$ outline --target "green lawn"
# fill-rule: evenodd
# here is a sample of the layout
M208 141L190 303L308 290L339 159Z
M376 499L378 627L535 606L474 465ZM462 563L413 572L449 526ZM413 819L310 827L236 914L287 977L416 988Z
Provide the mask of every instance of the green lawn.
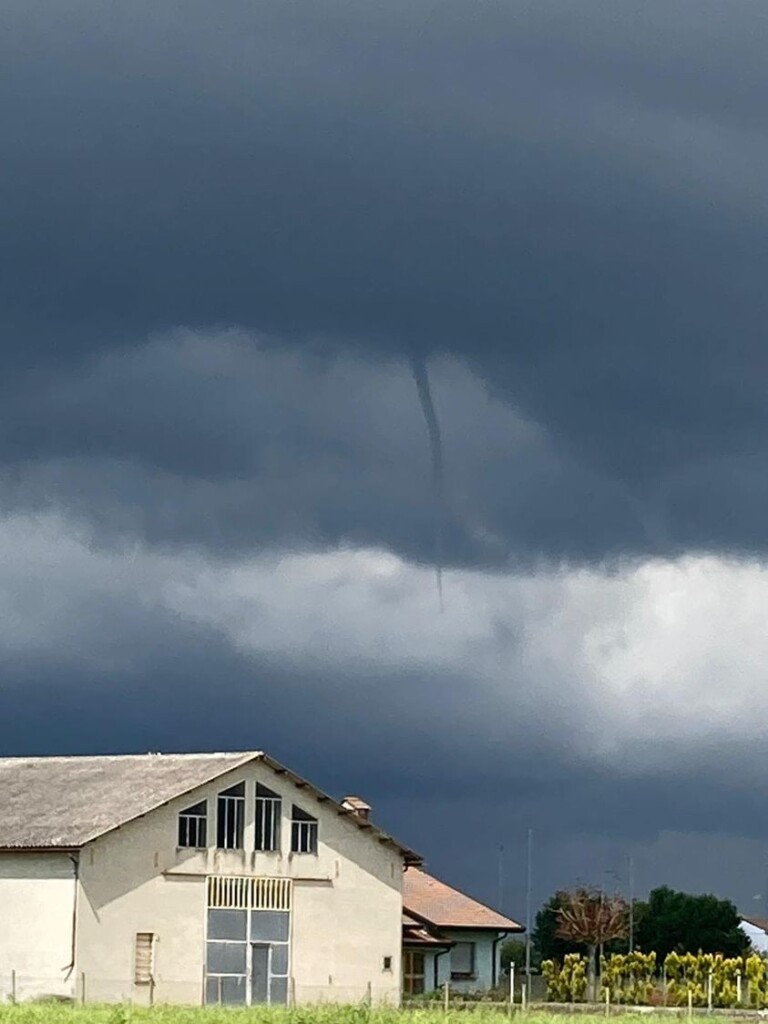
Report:
M508 1024L509 1016L506 1010L495 1008L454 1009L446 1013L440 1008L395 1010L332 1006L317 1007L228 1009L210 1008L156 1007L150 1010L118 1006L75 1006L53 1003L0 1005L0 1024L470 1024ZM567 1015L534 1011L517 1016L517 1024L557 1024L569 1019L576 1024L605 1024L605 1016L581 1014ZM659 1024L663 1021L669 1024L678 1018L672 1015L622 1014L621 1019L628 1024Z

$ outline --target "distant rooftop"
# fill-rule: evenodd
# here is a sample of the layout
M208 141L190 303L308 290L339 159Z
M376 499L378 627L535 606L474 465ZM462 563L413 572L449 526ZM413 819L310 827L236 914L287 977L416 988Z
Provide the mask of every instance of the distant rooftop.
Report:
M521 925L416 867L409 867L404 875L403 892L404 911L408 915L430 923L439 928L487 928L499 931L520 932L525 931Z

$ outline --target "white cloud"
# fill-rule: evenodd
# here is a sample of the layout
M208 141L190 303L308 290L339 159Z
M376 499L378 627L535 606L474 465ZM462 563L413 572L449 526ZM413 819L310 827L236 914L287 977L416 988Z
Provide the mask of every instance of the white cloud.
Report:
M609 574L596 570L499 575L475 571L450 571L446 577L446 613L439 615L432 570L381 551L345 549L320 553L271 554L234 564L187 552L161 553L147 549L113 550L96 548L88 536L60 518L15 516L0 521L0 649L8 655L45 654L108 668L136 656L135 638L171 618L189 627L217 631L242 653L268 657L311 675L318 666L369 682L406 671L444 678L454 698L435 714L465 715L489 742L503 739L510 728L548 736L549 741L575 748L583 757L635 771L650 763L654 770L701 751L761 736L768 709L764 675L768 646L762 611L768 598L768 569L755 563L691 557L675 562L652 561Z

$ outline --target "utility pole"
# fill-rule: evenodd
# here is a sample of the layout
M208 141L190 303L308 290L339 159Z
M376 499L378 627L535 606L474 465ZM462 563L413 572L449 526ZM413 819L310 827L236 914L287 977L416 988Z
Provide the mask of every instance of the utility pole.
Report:
M631 954L634 950L634 858L630 855L628 869L629 867L629 953Z
M532 862L533 840L533 829L529 828L527 838L527 876L526 899L526 937L525 960L526 992L530 994L531 976L531 937L532 915Z
M504 846L501 843L498 850L498 895L497 906L500 913L503 909L504 890L503 865Z

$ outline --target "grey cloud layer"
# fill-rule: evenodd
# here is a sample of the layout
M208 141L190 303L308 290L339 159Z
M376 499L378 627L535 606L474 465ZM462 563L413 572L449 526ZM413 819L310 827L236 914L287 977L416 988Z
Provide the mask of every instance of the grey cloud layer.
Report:
M94 359L70 373L33 375L6 400L0 416L3 425L0 456L5 463L5 507L41 509L56 502L95 523L107 539L110 533L168 544L191 543L241 553L261 544L286 548L351 542L386 545L415 559L432 558L434 530L426 432L407 360L368 360L346 354L277 347L261 339L231 333L195 335L186 332ZM539 557L599 557L611 548L618 554L626 517L631 533L634 510L626 493L592 471L570 463L559 454L542 429L488 396L484 386L453 361L433 364L433 389L441 420L447 464L446 554L450 563L502 564ZM594 538L592 520L597 511L615 535Z
M640 10L598 2L495 3L426 5L282 4L140 4L107 15L98 4L56 5L40 0L15 7L2 42L8 136L2 254L5 381L12 388L20 365L77 358L87 349L136 344L150 332L180 325L233 324L305 345L320 336L359 353L404 353L412 343L466 360L500 397L544 427L582 470L605 476L635 504L635 517L617 514L613 493L598 502L591 542L578 535L573 554L695 547L765 549L766 322L764 225L766 209L763 67L764 18L755 3L649 3ZM182 458L206 471L211 445L206 439ZM565 546L554 530L551 553L560 557Z

